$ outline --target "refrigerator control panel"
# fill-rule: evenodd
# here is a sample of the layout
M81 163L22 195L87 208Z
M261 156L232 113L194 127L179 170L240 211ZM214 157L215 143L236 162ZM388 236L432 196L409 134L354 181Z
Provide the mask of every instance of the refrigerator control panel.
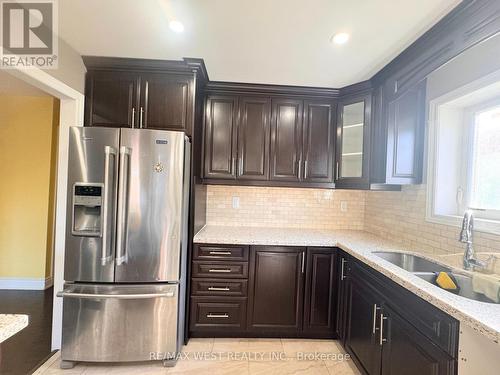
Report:
M99 183L75 183L73 187L73 196L72 209L73 213L72 234L78 236L100 237L102 234L102 217L103 195L104 185Z

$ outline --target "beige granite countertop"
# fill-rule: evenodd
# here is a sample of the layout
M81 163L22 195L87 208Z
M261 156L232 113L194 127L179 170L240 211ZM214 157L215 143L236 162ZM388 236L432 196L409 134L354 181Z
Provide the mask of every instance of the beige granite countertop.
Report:
M498 344L500 340L500 304L492 304L475 301L447 292L394 265L372 253L376 251L402 251L409 252L403 246L362 231L346 231L342 230L334 231L307 229L275 228L212 226L206 226L194 236L194 243L244 244L251 245L311 246L335 246L340 248L383 274L402 286L454 317L462 323L485 335ZM430 257L423 253L419 256Z
M23 329L28 325L28 315L18 314L0 314L0 344Z

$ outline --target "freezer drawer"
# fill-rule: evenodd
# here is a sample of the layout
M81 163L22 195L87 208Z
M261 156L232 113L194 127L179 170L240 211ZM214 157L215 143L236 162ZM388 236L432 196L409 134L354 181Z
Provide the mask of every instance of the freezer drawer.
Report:
M86 285L66 284L63 292L58 294L63 298L63 330L61 360L70 361L110 362L135 361L144 361L157 358L159 352L164 356L168 353L176 354L178 339L178 284L134 285Z

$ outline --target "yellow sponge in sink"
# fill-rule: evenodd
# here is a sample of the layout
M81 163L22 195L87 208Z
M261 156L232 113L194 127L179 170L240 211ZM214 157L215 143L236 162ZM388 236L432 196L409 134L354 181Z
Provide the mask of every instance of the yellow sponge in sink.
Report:
M439 272L436 277L435 281L436 285L437 285L443 289L453 292L455 292L459 290L459 288L455 280L454 281L454 277L446 272Z

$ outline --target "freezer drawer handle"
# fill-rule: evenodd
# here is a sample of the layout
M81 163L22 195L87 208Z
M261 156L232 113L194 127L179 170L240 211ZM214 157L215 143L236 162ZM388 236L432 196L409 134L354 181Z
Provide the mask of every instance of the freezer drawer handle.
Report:
M221 314L216 314L210 313L205 316L208 318L229 318L229 315L227 313Z
M213 286L207 288L209 289L207 290L212 291L230 291L230 288L228 287L211 287Z
M148 299L164 297L172 297L176 296L174 292L156 293L132 294L101 294L83 293L79 293L67 292L63 291L57 293L57 297L70 298L95 299Z
M210 251L209 254L212 255L230 255L233 254L229 251Z
M211 273L231 273L232 270L230 269L209 269L208 272Z

